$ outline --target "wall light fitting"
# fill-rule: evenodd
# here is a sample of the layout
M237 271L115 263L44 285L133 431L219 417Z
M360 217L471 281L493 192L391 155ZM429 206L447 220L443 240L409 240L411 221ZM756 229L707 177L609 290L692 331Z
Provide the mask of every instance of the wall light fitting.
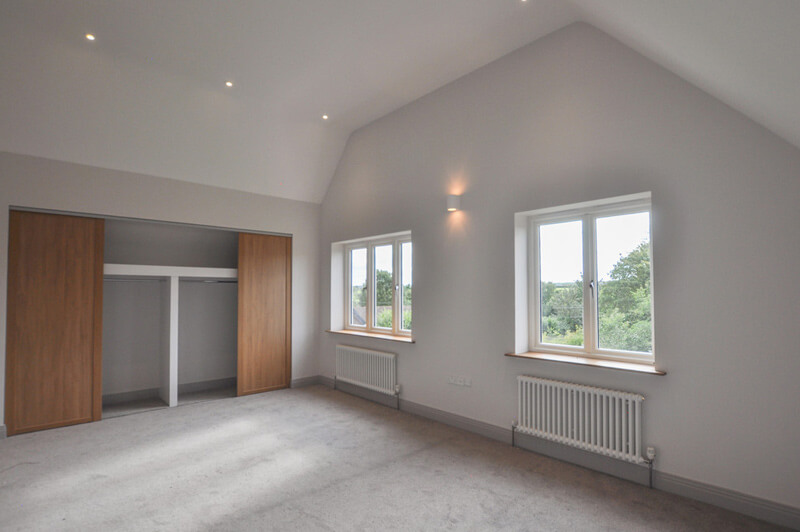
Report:
M447 196L447 211L452 212L460 210L460 206L461 198L459 195L452 194Z

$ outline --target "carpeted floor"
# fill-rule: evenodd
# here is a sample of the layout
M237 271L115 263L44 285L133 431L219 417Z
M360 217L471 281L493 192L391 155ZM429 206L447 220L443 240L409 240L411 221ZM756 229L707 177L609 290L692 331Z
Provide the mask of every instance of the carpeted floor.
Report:
M103 419L109 419L115 417L137 414L153 410L168 408L168 404L163 401L159 398L148 398L144 399L121 403L116 403L103 406L102 413ZM182 406L194 403L221 399L224 398L236 397L237 391L235 386L231 387L217 388L187 393L179 394L178 399L179 406Z
M48 531L199 530L615 530L774 530L769 525L734 513L592 472L319 386L180 406L110 419L94 423L10 437L0 442L0 529Z

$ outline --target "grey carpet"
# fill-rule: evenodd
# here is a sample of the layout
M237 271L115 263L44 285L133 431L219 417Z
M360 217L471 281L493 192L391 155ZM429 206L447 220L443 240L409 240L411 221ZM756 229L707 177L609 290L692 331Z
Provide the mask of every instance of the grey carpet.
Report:
M171 530L631 530L777 530L758 520L576 467L319 386L187 405L110 419L94 423L10 437L0 443L0 530Z
M159 398L146 398L129 401L104 405L102 409L102 418L105 419L122 416L141 413L148 411L164 408L168 408L168 404Z
M168 404L163 401L159 398L155 397L123 402L103 405L102 414L103 419L109 419L115 417L137 414L157 409L168 408ZM236 386L232 387L224 387L183 393L178 395L178 404L182 406L189 404L232 397L236 397Z

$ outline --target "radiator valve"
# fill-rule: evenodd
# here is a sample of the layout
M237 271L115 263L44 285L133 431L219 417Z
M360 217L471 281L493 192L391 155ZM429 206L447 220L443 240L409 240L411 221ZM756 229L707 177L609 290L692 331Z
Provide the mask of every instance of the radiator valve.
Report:
M647 458L649 461L653 461L656 455L656 452L655 447L650 446L646 448L646 454Z

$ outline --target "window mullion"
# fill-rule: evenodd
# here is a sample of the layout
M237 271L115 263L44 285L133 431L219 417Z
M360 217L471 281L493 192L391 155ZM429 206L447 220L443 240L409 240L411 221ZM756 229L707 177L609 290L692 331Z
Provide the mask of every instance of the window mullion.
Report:
M595 352L597 347L596 318L596 299L598 284L596 277L596 257L595 240L594 217L586 214L583 218L583 239L584 287L584 349L589 353Z
M399 273L399 247L398 240L395 239L392 243L392 310L392 334L397 334L399 330L398 310L399 304L399 298L397 289Z
M345 328L349 328L351 326L352 316L352 256L352 249L345 248L344 252L345 256L344 281L345 292L344 299L344 309L345 321L344 319Z
M375 288L375 282L374 245L370 243L367 247L367 300L368 302L366 311L367 319L366 326L367 330L374 330L374 325L375 299L376 295Z

